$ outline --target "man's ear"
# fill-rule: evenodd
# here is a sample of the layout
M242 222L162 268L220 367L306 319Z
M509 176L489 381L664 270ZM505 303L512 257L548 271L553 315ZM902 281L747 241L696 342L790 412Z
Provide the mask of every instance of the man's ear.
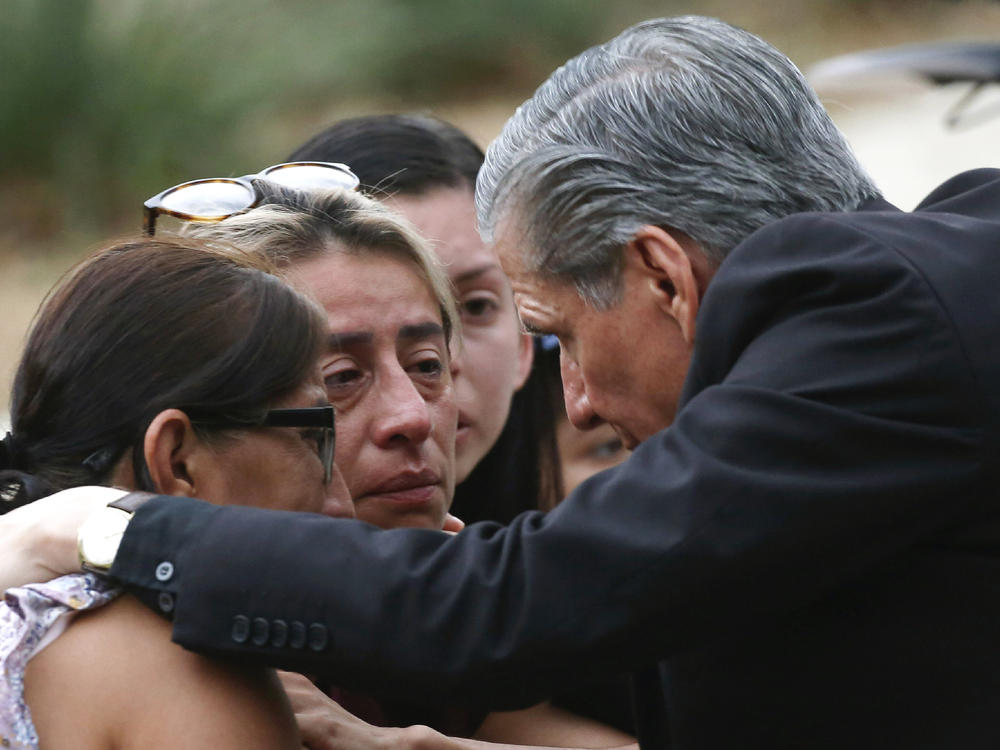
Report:
M517 369L516 390L520 389L526 381L531 371L534 357L534 337L530 334L521 332L519 334L519 343Z
M686 341L691 345L694 341L696 320L704 287L702 276L703 257L693 242L683 243L671 233L657 226L647 225L640 228L625 247L626 268L639 273L654 302L663 312L676 321Z
M189 418L182 410L168 409L158 413L147 429L143 443L144 457L154 487L162 494L178 496L199 496L196 477L202 469L201 455L206 449L204 443L196 434Z

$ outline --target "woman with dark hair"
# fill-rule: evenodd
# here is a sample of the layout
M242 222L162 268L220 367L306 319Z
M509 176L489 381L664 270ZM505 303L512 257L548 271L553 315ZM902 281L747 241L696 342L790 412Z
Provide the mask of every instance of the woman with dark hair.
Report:
M12 428L0 444L0 504L6 510L62 489L98 484L170 495L196 496L213 502L351 516L353 508L333 459L333 415L317 365L325 327L319 308L272 273L261 259L193 241L144 240L113 245L86 258L56 287L38 313L15 378L11 403ZM301 744L290 708L273 671L241 667L187 652L170 641L169 625L129 596L120 596L100 576L80 574L9 590L0 608L0 743L6 748L156 748L165 747L298 748ZM167 562L155 569L156 580L167 581L174 572ZM162 612L173 609L173 599L164 592L157 601Z
M473 194L476 176L484 158L482 150L462 131L439 119L421 115L374 115L340 121L308 140L289 159L347 163L358 177L364 190L407 218L428 241L446 267L458 299L463 329L463 344L455 358L461 370L454 381L460 416L456 448L456 488L453 512L467 522L491 520L507 523L524 510L552 508L563 496L549 394L541 378L532 372L532 338L520 332L509 284L494 254L483 245L476 230Z

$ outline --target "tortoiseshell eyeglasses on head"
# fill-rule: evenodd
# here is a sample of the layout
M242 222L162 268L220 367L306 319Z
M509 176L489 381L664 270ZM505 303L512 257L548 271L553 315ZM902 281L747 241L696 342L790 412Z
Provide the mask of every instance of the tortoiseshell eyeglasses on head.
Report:
M271 166L256 174L235 178L213 178L192 180L166 189L144 202L143 230L147 235L154 236L157 217L163 213L185 221L208 222L220 221L257 205L262 196L254 185L254 180L265 180L281 186L299 190L308 190L338 188L352 190L357 188L359 180L346 164L325 162L291 162Z

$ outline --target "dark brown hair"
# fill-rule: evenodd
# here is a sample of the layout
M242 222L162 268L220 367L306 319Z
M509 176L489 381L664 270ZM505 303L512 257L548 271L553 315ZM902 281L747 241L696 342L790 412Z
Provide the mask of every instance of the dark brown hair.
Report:
M165 408L179 408L196 417L218 415L249 422L259 419L271 404L299 387L316 365L325 320L316 306L277 277L261 259L197 240L152 238L119 243L98 251L73 268L53 290L37 314L15 377L11 400L11 432L0 445L0 508L5 510L62 488L106 482L114 463L140 441L153 417Z
M418 195L440 187L463 187L474 191L476 177L484 158L483 150L463 132L449 123L424 114L379 114L340 120L314 136L291 154L288 161L311 160L342 162L348 164L360 180L364 190L376 198L395 194Z

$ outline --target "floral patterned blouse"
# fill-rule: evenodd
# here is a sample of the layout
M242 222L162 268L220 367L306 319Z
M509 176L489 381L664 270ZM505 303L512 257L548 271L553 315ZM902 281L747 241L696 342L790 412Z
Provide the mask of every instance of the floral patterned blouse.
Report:
M0 604L0 665L4 673L0 683L0 748L18 750L38 750L38 738L23 696L25 670L28 660L61 633L74 613L104 605L116 597L121 591L93 574L74 574L61 577L44 584L33 584L8 590Z

